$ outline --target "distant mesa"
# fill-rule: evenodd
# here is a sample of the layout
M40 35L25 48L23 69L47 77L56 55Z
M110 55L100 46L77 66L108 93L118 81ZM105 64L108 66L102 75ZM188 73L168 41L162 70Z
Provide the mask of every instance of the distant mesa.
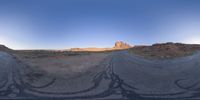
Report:
M134 47L126 43L121 41L117 41L116 43L115 41L115 46L112 48L72 48L69 50L74 51L107 51L118 50L127 49L132 47Z
M93 52L100 51L108 51L113 49L111 48L100 48L91 47L87 48L71 48L70 51L95 51Z
M132 47L132 46L126 43L121 41L117 41L115 44L114 48L123 49L127 49Z

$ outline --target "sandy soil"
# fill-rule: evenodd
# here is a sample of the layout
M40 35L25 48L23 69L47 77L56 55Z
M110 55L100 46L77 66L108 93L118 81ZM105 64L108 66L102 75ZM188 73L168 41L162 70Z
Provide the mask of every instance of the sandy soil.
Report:
M78 74L84 73L91 69L96 67L101 61L107 57L107 54L89 54L87 55L68 56L55 56L51 57L35 58L28 58L30 59L25 58L19 59L23 62L32 68L38 69L36 68L38 68L52 75L57 75L55 76L61 77L68 78L76 76Z
M143 57L136 55L128 53L128 51L118 51L120 52L106 53L96 53L80 55L81 54L70 56L65 55L63 56L57 56L53 55L49 56L43 56L49 53L45 53L41 55L37 55L31 54L31 57L27 57L28 55L18 56L15 54L11 54L4 52L0 52L0 98L13 99L29 98L34 99L49 100L47 99L66 100L81 99L90 100L94 100L98 99L105 100L112 99L127 100L127 99L136 100L187 100L188 98L197 99L200 97L200 81L199 77L200 65L200 53L199 51L189 56L182 57L171 59L147 59Z

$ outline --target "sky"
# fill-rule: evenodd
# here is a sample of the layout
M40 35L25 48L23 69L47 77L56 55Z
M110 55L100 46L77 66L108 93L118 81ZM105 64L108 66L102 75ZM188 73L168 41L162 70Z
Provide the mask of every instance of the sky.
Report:
M193 44L200 44L200 0L0 0L0 43L14 49L65 49L77 47L113 47L116 41L123 41L133 45L150 45L155 43L172 42L177 42Z

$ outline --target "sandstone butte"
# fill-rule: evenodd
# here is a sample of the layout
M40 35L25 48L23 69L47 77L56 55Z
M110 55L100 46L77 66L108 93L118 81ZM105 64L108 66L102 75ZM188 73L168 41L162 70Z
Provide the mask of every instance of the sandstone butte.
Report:
M85 48L71 48L71 51L105 51L118 50L128 49L132 47L134 47L126 43L121 41L117 41L116 43L115 41L115 44L113 48L97 48L93 47Z

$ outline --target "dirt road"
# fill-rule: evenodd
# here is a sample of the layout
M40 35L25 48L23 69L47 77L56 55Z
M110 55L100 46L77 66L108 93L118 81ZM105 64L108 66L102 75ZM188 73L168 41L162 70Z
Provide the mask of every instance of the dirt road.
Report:
M76 78L73 84L74 86L70 86L72 91L68 92L53 90L52 87L62 87L64 88L67 83L60 86L56 85L56 83L61 83L61 80L53 77L44 84L38 86L34 86L31 84L26 82L21 74L21 70L22 66L27 66L22 63L15 57L11 55L4 52L0 52L0 99L21 99L54 100L58 100L62 99L66 100L77 99L95 100L98 99L103 100L114 99L149 100L176 100L180 100L192 98L198 98L200 95L200 77L200 53L191 56L169 60L148 60L138 56L129 54L125 51L120 52L116 52L111 54L97 66L103 68L103 70L96 71L82 75L80 78ZM71 83L67 79L66 82ZM87 88L86 84L89 85Z

